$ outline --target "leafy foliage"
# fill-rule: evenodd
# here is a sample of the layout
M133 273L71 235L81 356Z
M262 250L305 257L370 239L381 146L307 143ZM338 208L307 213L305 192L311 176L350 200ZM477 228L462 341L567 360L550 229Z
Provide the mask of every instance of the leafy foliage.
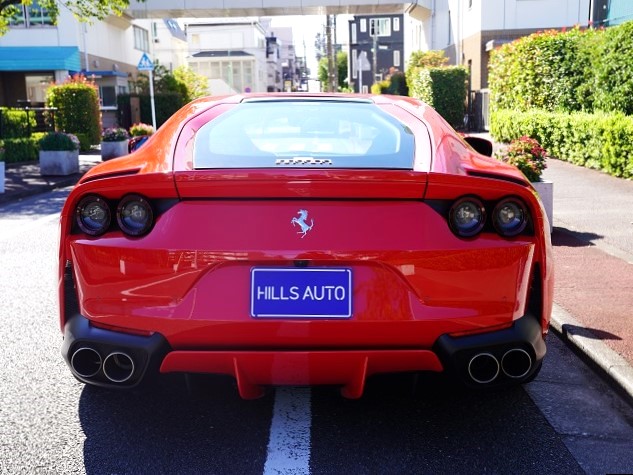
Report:
M633 53L633 22L628 22L603 31L604 39L594 54L599 61L594 61L595 78L595 109L606 111L618 111L628 115L633 114L633 64L631 60Z
M0 110L0 128L3 138L19 138L29 136L29 130L33 130L37 125L36 120L33 114L29 114L23 109L5 108L3 106Z
M534 182L539 181L543 171L546 167L546 151L535 139L525 136L512 140L508 146L497 153L496 158L502 161L518 168L526 177L529 181Z
M29 138L16 138L4 140L4 159L7 163L11 163L27 161L34 161L38 159L39 141L41 134L34 134Z
M49 132L44 135L39 142L39 149L45 151L72 151L79 150L80 146L79 139L74 135L61 132Z
M337 79L339 90L343 89L348 87L347 79L348 73L348 68L347 64L348 60L347 52L339 51L336 56ZM318 78L321 83L324 91L328 81L328 61L327 56L320 59L318 65Z
M565 32L551 30L520 38L511 43L506 44L491 53L489 83L491 91L491 103L496 107L502 109L510 108L523 111L535 108L553 111L572 111L581 110L584 104L582 98L577 96L576 91L586 80L586 63L580 62L582 46L589 43L583 36L594 34L575 28Z
M62 4L73 13L75 17L84 22L90 22L93 20L102 20L109 15L115 15L120 16L130 4L130 0L65 0ZM0 3L0 35L6 33L9 20L18 12L21 5L30 5L32 0L6 0ZM59 7L60 3L56 0L38 0L39 6L47 11L55 24L59 15Z
M60 84L53 85L48 88L46 102L48 107L56 107L55 124L57 129L71 133L80 133L88 136L92 144L98 144L101 136L101 119L97 87L93 82L89 81L83 76L77 75Z
M130 108L130 99L133 97L138 97L140 101L140 120L144 123L152 123L151 104L151 99L149 94L119 94L117 97L118 111L118 116L117 120L120 125L129 128L132 124ZM162 93L154 95L155 104L156 122L157 128L163 123L184 105L182 96L177 93Z
M459 66L420 68L416 77L412 77L410 84L410 95L418 98L430 105L455 128L460 127L463 123L467 90L466 82L468 75L466 68Z
M132 137L141 136L146 136L151 135L155 132L151 125L143 123L135 123L130 128L130 133Z
M633 141L633 116L626 116L622 114L592 113L579 112L571 113L558 113L540 110L521 112L509 110L495 110L491 115L491 133L495 140L507 142L524 135L534 138L548 151L550 156L579 165L597 169L618 177L633 178Z
M102 136L102 142L116 142L123 141L129 139L129 135L126 129L121 127L111 127L113 128L108 128L103 131Z
M418 77L422 69L431 68L443 67L448 64L448 60L443 50L433 50L429 51L416 51L412 52L406 67L406 79L408 84L411 85Z

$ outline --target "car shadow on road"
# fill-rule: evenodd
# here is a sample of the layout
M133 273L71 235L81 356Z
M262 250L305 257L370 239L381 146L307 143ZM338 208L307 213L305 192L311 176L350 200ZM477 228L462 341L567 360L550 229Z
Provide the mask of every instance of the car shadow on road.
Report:
M604 238L604 236L595 233L587 232L582 232L572 231L562 227L555 227L551 237L553 246L570 247L583 247L596 245L595 242Z
M161 382L141 391L120 391L86 386L82 391L78 409L80 422L86 438L84 444L84 465L87 474L118 473L261 473L264 465L273 398L268 396L255 401L245 401L240 399L233 384L220 377L203 398L190 396L181 376L168 376ZM263 443L263 450L252 451Z

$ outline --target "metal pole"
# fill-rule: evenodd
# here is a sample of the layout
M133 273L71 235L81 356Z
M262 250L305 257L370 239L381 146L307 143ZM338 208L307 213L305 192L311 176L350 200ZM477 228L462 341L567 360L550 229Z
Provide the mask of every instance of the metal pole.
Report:
M152 123L154 130L157 130L156 123L155 103L154 98L153 76L153 71L149 69L149 79L150 97L151 107L152 119Z
M326 15L326 44L327 66L327 73L326 92L335 92L332 87L333 83L332 78L334 66L333 62L332 47L332 34L331 15Z

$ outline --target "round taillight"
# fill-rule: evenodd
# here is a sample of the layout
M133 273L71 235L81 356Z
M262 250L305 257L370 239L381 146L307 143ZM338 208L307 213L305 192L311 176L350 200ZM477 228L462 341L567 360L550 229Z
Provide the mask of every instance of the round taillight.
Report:
M456 235L463 237L471 237L479 233L484 227L486 216L485 208L480 200L474 197L464 197L455 202L450 209L449 218L449 223L452 230Z
M126 195L119 203L117 210L117 221L122 231L127 234L133 236L140 236L146 234L151 228L153 224L153 213L151 205L146 199L139 195Z
M516 236L524 230L527 224L527 212L525 206L520 200L513 198L507 198L497 204L493 212L493 224L497 232L501 235L507 237Z
M102 198L95 195L88 195L80 200L76 209L76 220L79 227L84 233L93 236L97 236L106 232L110 225L111 221L111 214L109 204Z

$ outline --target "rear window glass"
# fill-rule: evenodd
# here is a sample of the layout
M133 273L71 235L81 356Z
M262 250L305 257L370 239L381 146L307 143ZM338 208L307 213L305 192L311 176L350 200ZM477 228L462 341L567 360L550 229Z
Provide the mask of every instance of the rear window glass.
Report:
M194 150L194 165L196 169L239 168L368 168L412 169L414 158L414 135L408 127L370 102L307 100L281 100L244 102L201 127L195 135Z

